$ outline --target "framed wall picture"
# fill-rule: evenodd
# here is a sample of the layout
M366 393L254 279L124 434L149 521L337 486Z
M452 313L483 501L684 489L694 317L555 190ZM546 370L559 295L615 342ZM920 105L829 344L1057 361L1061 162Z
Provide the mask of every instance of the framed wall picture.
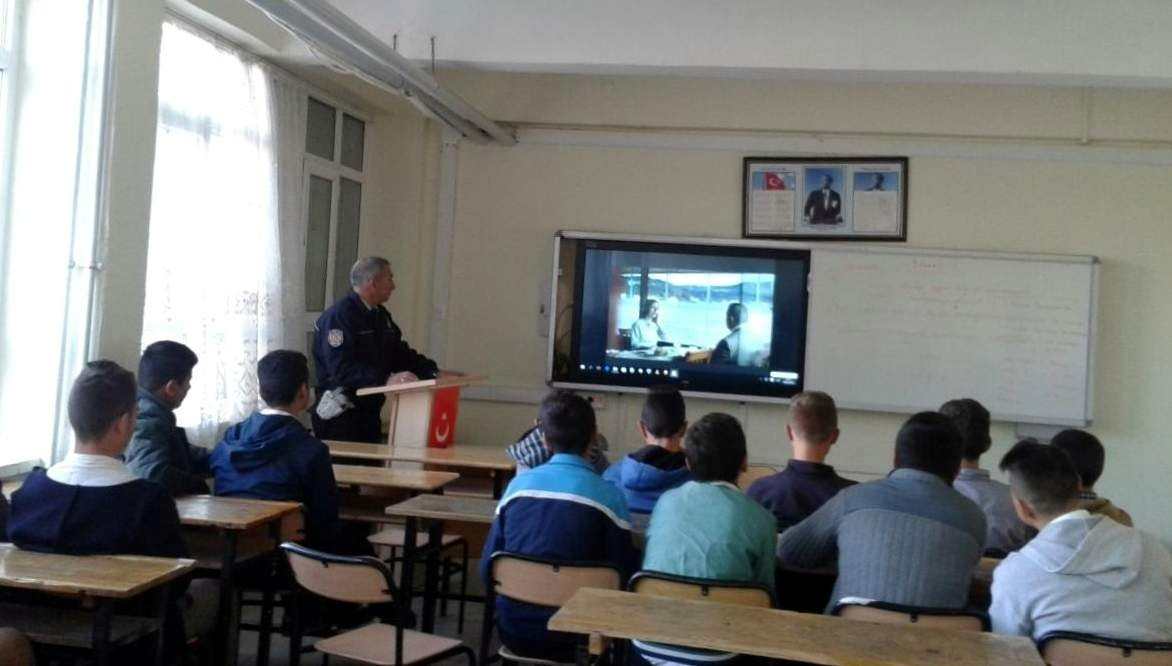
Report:
M907 225L908 159L904 157L808 158L746 157L744 161L743 184L743 237L809 240L853 240L906 241Z

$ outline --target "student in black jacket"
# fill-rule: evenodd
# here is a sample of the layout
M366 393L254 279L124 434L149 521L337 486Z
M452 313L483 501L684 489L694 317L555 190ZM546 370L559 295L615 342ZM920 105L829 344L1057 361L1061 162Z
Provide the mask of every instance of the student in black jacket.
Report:
M137 400L138 412L133 437L125 455L127 467L139 477L161 483L172 496L209 493L206 480L210 475L207 449L189 444L184 430L177 426L174 412L183 402L190 388L193 368L199 360L193 350L180 343L166 340L153 343L144 350L139 363Z

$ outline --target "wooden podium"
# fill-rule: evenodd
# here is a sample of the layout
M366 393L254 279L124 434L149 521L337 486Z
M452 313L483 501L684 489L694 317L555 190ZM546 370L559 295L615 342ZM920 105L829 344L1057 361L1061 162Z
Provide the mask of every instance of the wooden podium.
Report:
M411 449L426 449L431 438L431 422L436 395L440 391L459 388L483 381L486 377L469 375L454 375L393 385L363 388L356 391L356 396L386 395L389 412L389 431L387 443L396 450ZM455 425L454 420L446 425L448 436L452 433ZM441 424L439 434L444 435Z

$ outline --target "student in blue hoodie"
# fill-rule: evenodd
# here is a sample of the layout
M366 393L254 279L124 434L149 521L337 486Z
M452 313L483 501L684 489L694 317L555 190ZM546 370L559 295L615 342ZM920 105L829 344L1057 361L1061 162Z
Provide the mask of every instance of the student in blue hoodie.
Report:
M634 522L645 525L660 496L666 491L680 486L691 479L682 446L685 431L687 427L685 403L679 391L671 387L655 387L650 390L644 405L638 427L645 445L606 470L603 478L615 484L624 494Z
M338 493L328 448L302 425L299 418L311 403L308 386L308 362L304 355L296 351L278 350L265 355L258 363L258 383L261 397L268 406L228 429L211 455L211 467L215 477L216 495L257 499L302 502L306 511L306 541L312 547L341 554L370 554L371 550L364 538L344 532L338 513Z

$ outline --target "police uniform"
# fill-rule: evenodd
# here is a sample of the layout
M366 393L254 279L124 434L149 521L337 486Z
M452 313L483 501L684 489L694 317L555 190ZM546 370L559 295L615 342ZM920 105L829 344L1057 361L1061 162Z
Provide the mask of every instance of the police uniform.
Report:
M391 374L408 370L424 380L437 377L438 367L435 362L411 348L403 339L401 331L383 306L368 307L356 292L351 292L324 312L316 321L313 353L316 367L318 400L325 391L341 388L355 406L332 419L323 420L313 410L312 421L317 438L377 443L382 440L380 414L385 398L381 395L357 397L354 392L360 388L383 385Z

